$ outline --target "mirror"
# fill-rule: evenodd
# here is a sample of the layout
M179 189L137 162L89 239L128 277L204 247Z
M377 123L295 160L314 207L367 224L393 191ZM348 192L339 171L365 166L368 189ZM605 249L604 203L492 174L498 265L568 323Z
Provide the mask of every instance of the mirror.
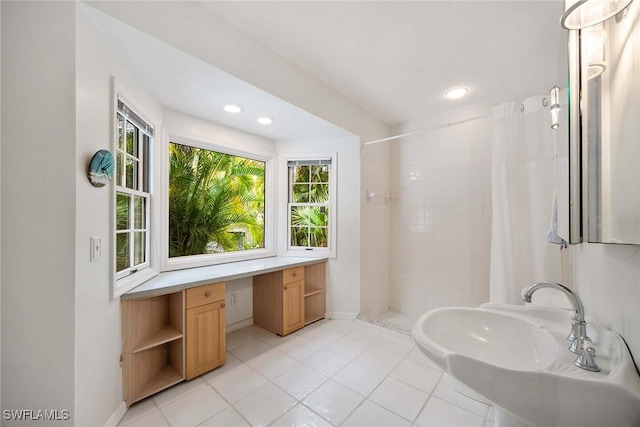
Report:
M569 65L580 85L571 85L580 89L571 95L580 97L572 105L573 120L579 120L578 129L581 141L579 145L573 144L574 149L581 149L582 174L573 178L581 178L583 187L582 220L582 237L589 242L628 244L640 244L640 78L640 2L634 2L617 15L597 25L580 30L574 38L577 42L577 55L573 51L573 58L579 60L578 73Z

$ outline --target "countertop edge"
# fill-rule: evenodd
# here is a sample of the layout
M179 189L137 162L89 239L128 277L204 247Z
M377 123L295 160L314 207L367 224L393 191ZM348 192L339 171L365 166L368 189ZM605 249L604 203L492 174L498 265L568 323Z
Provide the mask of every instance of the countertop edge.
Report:
M166 295L194 287L219 282L229 281L282 270L287 268L311 265L319 263L326 262L329 258L305 258L272 257L246 261L242 261L214 266L198 267L189 269L164 272L119 296L122 301ZM278 265L255 269L251 267L265 262L271 261L278 262ZM221 270L230 268L230 266L237 267L237 271L232 273L222 273L216 274L216 266ZM188 277L199 273L203 276L193 280ZM184 280L179 279L184 275Z

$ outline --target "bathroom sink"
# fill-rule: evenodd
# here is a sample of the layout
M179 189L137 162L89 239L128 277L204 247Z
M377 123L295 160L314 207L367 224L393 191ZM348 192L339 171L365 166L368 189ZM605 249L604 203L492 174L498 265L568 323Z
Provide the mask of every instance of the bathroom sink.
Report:
M522 427L541 426L549 427L594 426L640 426L640 378L625 343L619 335L589 320L589 334L597 351L596 358L601 372L592 372L576 367L573 363L577 356L568 350L570 342L566 338L570 329L572 312L568 310L549 309L534 305L522 306L485 304L477 308L454 307L434 309L421 316L415 324L412 334L418 348L430 359L457 380L496 406L496 426Z
M431 352L437 355L437 362L444 370L446 366L446 355L453 353L475 358L487 363L501 366L507 369L533 370L542 368L554 361L558 350L557 342L549 332L535 323L525 319L493 311L456 307L432 310L422 317L421 330L413 335L422 347L430 346Z

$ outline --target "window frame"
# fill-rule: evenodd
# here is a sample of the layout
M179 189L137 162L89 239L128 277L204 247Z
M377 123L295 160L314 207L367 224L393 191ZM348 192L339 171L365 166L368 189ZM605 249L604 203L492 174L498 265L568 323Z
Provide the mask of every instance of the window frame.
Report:
M338 159L337 152L320 152L318 153L286 153L281 156L281 188L280 186L281 201L280 205L286 210L285 215L281 215L279 226L281 230L280 235L281 248L280 255L284 256L307 257L319 257L336 258L337 246L337 181ZM291 183L289 181L289 167L288 165L290 161L308 161L327 160L328 158L331 162L329 172L329 200L328 204L329 212L328 237L329 244L327 248L315 247L311 248L297 247L291 245L291 206L301 204L289 202L289 191Z
M277 255L275 242L276 220L276 201L277 176L276 172L277 160L276 154L258 150L245 151L237 149L215 142L197 140L177 134L164 132L161 145L163 171L160 213L162 232L160 238L160 271L171 271L189 268L210 266L240 261L272 257ZM171 142L193 147L251 159L260 161L265 163L265 208L264 248L211 254L193 255L173 258L169 258L169 221L168 217L169 201L168 193L169 185L169 146Z
M111 188L111 231L110 235L111 247L112 299L116 299L128 291L154 277L158 274L155 245L157 238L157 222L155 218L157 209L155 205L154 191L156 187L154 182L155 146L157 139L157 135L150 135L149 146L143 163L147 170L147 192L130 189L116 185L117 177L113 181ZM125 274L116 272L116 237L117 231L116 204L116 196L118 192L133 195L142 196L147 199L145 213L147 235L145 245L146 261L138 266L136 271ZM118 101L122 102L126 107L154 130L158 129L156 120L149 120L149 116L144 108L140 108L140 104L112 79L113 92L112 96L111 123L112 128L110 149L115 154L114 158L117 162L117 143L118 131L117 127ZM140 176L144 173L141 167L139 172Z

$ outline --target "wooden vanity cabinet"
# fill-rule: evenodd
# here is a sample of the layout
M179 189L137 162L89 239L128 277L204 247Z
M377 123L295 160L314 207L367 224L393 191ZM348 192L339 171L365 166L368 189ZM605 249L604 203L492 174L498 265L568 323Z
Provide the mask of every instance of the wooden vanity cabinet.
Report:
M135 402L182 381L184 377L184 317L183 292L153 297L123 301L122 306L123 350L121 361L123 372L123 398L128 406Z
M297 267L255 276L253 280L253 320L254 324L279 335L283 336L303 327L305 323L304 310L304 267Z
M185 350L186 362L186 369L185 378L189 380L224 364L225 360L225 283L220 283L196 287L186 290L186 312L185 317L186 323L185 334L186 346Z

